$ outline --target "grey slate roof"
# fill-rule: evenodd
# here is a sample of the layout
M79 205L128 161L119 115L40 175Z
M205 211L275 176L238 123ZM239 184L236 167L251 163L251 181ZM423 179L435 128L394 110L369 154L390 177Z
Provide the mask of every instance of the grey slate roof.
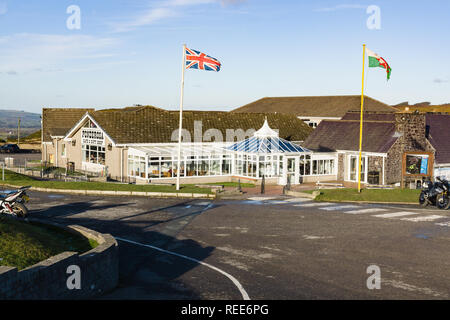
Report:
M310 150L323 152L340 150L359 151L359 144L360 122L356 120L323 120L305 141L304 146ZM362 150L366 152L386 153L398 138L395 135L395 123L390 121L364 121L363 126L363 137Z
M427 137L430 142L436 150L435 161L439 164L445 164L450 163L450 115L440 114L427 114L426 117L427 133Z

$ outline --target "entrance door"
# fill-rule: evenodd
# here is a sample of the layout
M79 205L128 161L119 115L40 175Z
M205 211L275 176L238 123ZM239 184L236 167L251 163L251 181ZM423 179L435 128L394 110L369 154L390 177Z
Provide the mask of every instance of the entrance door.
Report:
M298 173L299 175L298 168L298 157L286 157L287 162L286 165L286 169L287 177L289 180L291 184L298 184Z

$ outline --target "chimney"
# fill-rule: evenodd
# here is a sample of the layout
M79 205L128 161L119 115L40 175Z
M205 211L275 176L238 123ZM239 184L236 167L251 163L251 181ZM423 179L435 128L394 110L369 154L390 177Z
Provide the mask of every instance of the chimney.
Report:
M405 151L409 150L424 151L427 149L426 136L426 118L425 113L414 112L403 113L395 113L395 127L396 133L402 136L404 148Z

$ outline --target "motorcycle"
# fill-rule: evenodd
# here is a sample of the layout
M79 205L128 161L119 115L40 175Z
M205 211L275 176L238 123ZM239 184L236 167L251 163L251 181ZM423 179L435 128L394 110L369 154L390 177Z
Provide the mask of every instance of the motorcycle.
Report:
M21 218L25 218L28 214L28 210L25 204L30 200L26 192L31 186L25 186L27 187L22 187L16 190L10 190L1 192L0 197L0 214L8 214L17 217Z
M419 198L419 204L423 207L425 207L429 205L436 205L436 199L438 194L443 191L439 186L440 183L434 183L429 179L427 179L422 181L422 189Z
M449 208L450 206L450 186L449 181L448 181L444 178L438 176L438 177L435 178L440 182L440 189L443 189L442 190L436 197L436 206L440 209L445 210Z

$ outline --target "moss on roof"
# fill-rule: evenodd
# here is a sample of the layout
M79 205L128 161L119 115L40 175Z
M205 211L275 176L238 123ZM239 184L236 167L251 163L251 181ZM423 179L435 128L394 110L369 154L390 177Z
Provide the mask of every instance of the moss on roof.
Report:
M153 143L172 142L177 141L177 135L173 133L179 127L179 112L165 110L151 106L141 106L119 109L110 109L88 112L95 120L108 134L113 139L115 143L121 144L138 143ZM246 131L250 129L258 130L263 124L266 116L270 126L274 129L278 129L281 137L287 140L296 141L304 141L312 129L295 116L282 114L268 113L235 113L215 111L183 111L183 128L190 132L192 141L194 138L194 121L201 121L202 132L203 134L209 129L218 129L222 134L225 140L227 136L227 129L235 130L240 129Z
M314 96L292 97L266 97L243 106L232 111L237 113L242 112L274 112L287 114L291 114L299 116L322 117L343 117L349 111L356 110L360 110L361 99L361 95L344 95L342 96ZM365 96L364 109L367 111L395 112L398 110L371 97Z

